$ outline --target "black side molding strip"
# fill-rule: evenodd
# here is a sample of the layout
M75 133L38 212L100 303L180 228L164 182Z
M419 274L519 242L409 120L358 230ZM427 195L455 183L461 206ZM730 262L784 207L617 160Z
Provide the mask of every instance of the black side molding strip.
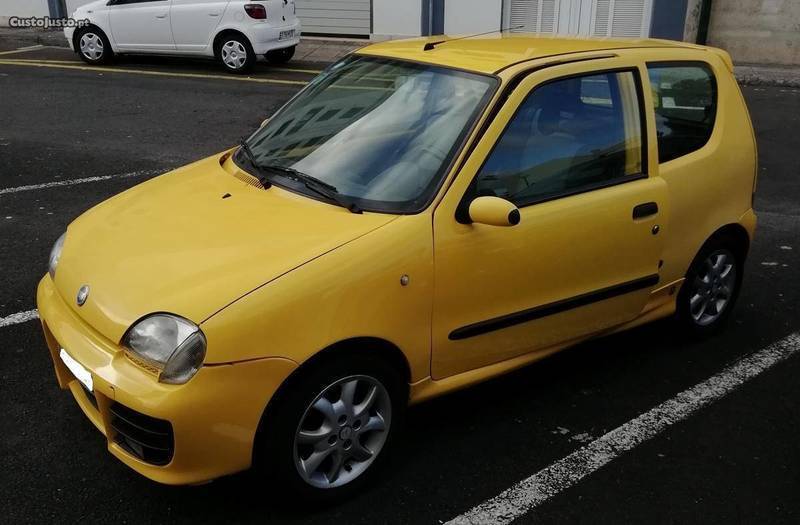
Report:
M447 336L451 340L459 340L510 327L519 324L552 315L642 289L655 286L660 280L658 273L641 278L562 300L468 325L454 330Z

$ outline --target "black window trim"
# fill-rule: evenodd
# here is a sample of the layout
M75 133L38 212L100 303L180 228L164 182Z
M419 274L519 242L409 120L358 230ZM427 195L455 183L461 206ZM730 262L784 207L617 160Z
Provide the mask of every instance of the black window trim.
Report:
M701 150L707 146L717 129L716 123L719 106L719 92L717 79L715 71L711 63L703 60L694 59L692 60L654 60L645 62L645 68L648 73L648 83L652 90L652 83L649 77L649 71L651 67L657 68L698 67L708 73L711 79L712 97L712 101L714 108L713 120L711 124L711 132L705 142L697 148L671 159L664 161L661 160L658 150L658 138L656 135L656 142L659 166L695 153ZM654 106L652 110L655 118L656 109Z
M540 88L554 82L576 78L593 76L612 73L630 72L633 76L640 119L641 141L641 171L633 174L572 189L555 194L532 198L521 202L517 207L522 208L614 186L648 178L648 131L642 77L640 67L633 65L600 69L565 75L548 80L534 86L519 105L514 114L508 121L493 145L491 150L486 156L466 190L456 210L456 221L463 224L471 224L468 211L470 202L476 197L474 192L476 182L485 165L491 157L499 143L527 100ZM539 69L527 73L514 86L502 102L502 107L526 77Z

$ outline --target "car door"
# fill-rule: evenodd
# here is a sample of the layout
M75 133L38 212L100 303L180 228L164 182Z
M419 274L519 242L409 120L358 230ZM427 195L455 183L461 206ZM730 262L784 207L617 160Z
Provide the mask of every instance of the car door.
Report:
M110 0L108 6L111 31L119 51L134 51L145 52L149 51L162 52L174 51L175 47L169 17L171 0Z
M170 15L173 35L175 40L176 49L180 51L195 52L201 52L206 49L213 36L214 31L223 17L226 8L229 2L228 0L172 0Z
M437 379L535 352L547 352L560 345L635 319L643 311L652 290L658 287L660 261L668 215L667 186L648 166L652 116L645 114L642 65L614 57L550 67L528 74L511 94L488 128L434 213L435 285L432 348L432 376ZM517 225L505 227L469 223L468 204L477 196L498 196L518 205L521 220Z

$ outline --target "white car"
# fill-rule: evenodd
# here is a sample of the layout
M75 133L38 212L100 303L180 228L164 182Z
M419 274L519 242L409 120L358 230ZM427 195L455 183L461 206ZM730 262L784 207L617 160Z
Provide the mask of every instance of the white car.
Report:
M264 55L269 62L286 63L292 58L301 33L300 20L295 16L295 0L98 0L78 8L72 16L75 20L87 20L89 25L64 30L69 45L86 62L93 64L107 63L117 54L154 54L216 57L230 72L243 73L251 69L259 55Z

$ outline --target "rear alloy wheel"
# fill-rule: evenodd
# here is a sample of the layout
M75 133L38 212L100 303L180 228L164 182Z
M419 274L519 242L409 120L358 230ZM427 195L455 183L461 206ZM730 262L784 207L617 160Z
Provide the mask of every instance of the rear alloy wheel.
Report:
M694 322L701 326L711 325L721 317L730 303L736 286L736 277L737 273L735 258L729 250L717 250L708 256L691 283L689 297L690 313Z
M108 62L113 54L110 44L105 36L101 31L90 28L80 34L76 40L79 54L82 60L91 64L100 64Z
M257 59L249 43L244 38L237 36L233 36L224 39L219 47L218 56L222 63L228 71L235 73L248 73Z
M689 330L698 335L708 335L718 330L725 322L731 313L739 292L742 276L742 263L734 252L722 243L715 242L704 248L695 260L687 275L678 298L678 317Z

